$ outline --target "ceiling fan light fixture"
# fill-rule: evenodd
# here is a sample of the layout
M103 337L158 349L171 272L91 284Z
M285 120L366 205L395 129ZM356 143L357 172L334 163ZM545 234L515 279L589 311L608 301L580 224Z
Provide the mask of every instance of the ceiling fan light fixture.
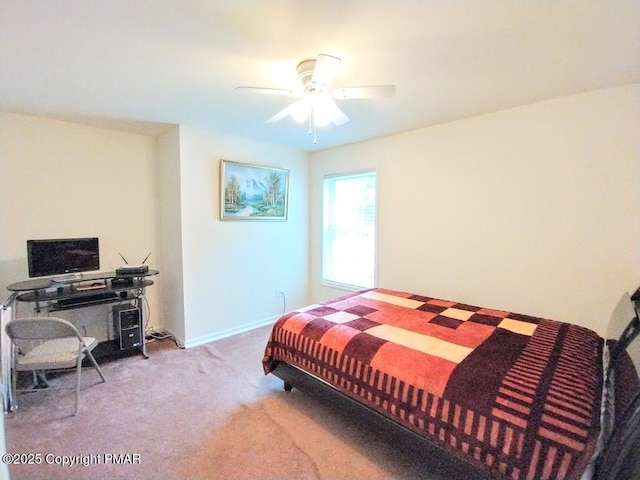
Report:
M314 125L317 127L324 127L328 126L331 122L331 119L325 115L321 114L323 113L318 114L318 113L314 111Z
M309 116L311 110L311 106L309 101L307 97L299 100L292 105L291 111L291 115L296 122L300 123L304 122Z
M313 101L313 121L316 127L323 127L328 126L332 119L332 113L331 106L329 102L330 99L325 95L316 95Z

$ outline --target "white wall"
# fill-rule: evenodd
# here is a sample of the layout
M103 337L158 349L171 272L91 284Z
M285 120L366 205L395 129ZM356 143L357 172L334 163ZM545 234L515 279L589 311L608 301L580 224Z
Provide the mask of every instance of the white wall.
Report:
M157 158L158 162L157 181L158 188L157 205L158 228L160 244L159 263L164 285L163 294L160 300L164 314L163 327L174 334L178 338L184 340L185 336L184 297L184 290L182 248L182 232L180 166L180 130L177 126L157 138Z
M273 321L283 310L282 300L275 295L276 289L284 290L287 301L287 309L301 306L307 303L308 279L308 163L307 154L244 139L181 126L179 130L180 178L173 177L180 185L181 246L173 245L174 252L182 257L184 308L184 337L174 332L187 347L196 345ZM289 210L287 221L220 221L220 182L219 175L221 159L286 169L290 170ZM179 292L169 291L169 303Z
M100 241L101 270L110 271L123 264L119 251L132 263L139 262L151 251L148 262L152 267L156 265L159 249L156 232L155 140L150 137L32 116L2 113L0 118L0 295L8 295L7 284L27 279L26 239L98 236ZM152 314L151 323L157 323L163 316L158 302L159 286L147 289ZM162 276L154 278L160 286Z
M372 167L378 168L378 286L414 292L474 304L564 320L590 327L602 334L611 312L623 290L633 291L640 282L640 244L638 187L640 176L640 86L634 85L567 97L312 154L310 173L311 211L311 301L319 301L342 292L320 285L321 185L323 174Z
M0 113L2 171L0 177L0 288L27 278L26 239L98 235L100 239L102 270L112 270L121 265L120 251L130 262L141 261L151 250L150 265L161 270L155 285L148 290L152 325L166 328L187 346L192 346L273 321L283 310L283 301L274 294L278 288L286 293L287 309L305 305L308 299L308 179L307 154L246 140L178 126L156 138L31 116ZM291 170L289 217L285 222L222 222L219 218L219 164L221 158ZM102 325L100 318L109 312L98 309L84 319L89 329ZM21 316L29 306L21 304Z
M275 288L286 291L287 310L343 293L320 285L321 175L375 166L379 174L378 285L578 323L604 333L604 325L621 291L636 289L640 274L638 181L639 177L640 86L635 85L573 96L316 153L311 156L271 145L185 127L175 128L158 139L31 116L0 113L0 288L27 277L25 239L93 235L100 236L104 271L120 266L119 251L133 261L152 251L151 264L162 271L149 293L153 324L165 325L189 347L273 320L283 310ZM223 159L291 169L289 220L285 222L223 222L219 220L219 161Z

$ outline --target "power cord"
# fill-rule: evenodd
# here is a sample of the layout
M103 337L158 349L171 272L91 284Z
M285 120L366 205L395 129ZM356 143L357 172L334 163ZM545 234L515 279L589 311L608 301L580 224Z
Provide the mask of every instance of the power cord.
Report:
M145 329L145 339L146 343L151 343L156 341L169 339L173 341L179 348L184 349L184 346L179 343L173 335L167 332L162 331L162 332L155 331L154 327L150 327L152 328L148 330Z
M145 294L144 298L146 309L147 317L145 323L145 328L144 326L145 332L147 329L150 321L151 315L151 313L150 306Z
M172 335L168 333L164 332L159 332L155 331L153 327L151 329L146 331L146 334L145 332L147 342L152 342L158 340L163 340L172 337Z

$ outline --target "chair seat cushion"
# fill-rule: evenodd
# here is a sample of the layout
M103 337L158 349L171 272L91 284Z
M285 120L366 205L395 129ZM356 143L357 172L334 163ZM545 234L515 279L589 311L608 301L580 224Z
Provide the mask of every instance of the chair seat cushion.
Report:
M78 354L79 342L77 338L70 337L49 340L37 346L26 354L16 356L16 366L18 370L68 368L76 365ZM89 350L93 348L97 342L95 338L91 337L82 337Z

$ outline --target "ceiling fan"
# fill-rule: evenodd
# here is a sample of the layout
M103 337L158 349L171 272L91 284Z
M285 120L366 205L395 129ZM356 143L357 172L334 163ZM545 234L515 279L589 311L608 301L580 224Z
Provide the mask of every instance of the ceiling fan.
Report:
M316 59L304 60L297 65L297 77L300 85L293 89L266 88L243 86L236 87L236 90L254 93L280 95L300 98L267 120L267 123L274 123L290 115L297 121L301 123L308 119L309 125L309 135L313 135L313 144L317 143L316 134L316 128L325 126L332 122L336 125L342 125L350 120L336 104L334 100L358 99L382 97L392 97L395 93L395 85L387 85L364 86L329 89L331 82L338 71L342 60L334 56L320 53Z

